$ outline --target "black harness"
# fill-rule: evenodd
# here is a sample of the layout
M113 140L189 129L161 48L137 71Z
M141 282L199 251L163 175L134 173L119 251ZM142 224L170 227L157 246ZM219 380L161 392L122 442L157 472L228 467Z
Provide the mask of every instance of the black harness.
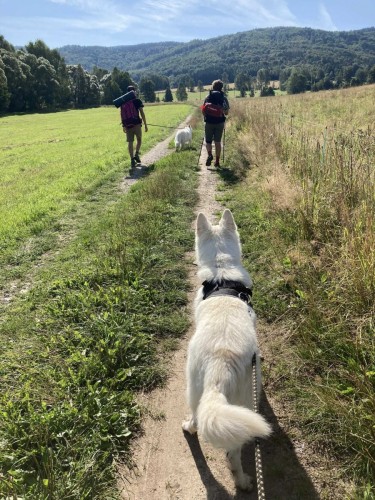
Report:
M240 282L227 280L215 281L207 281L207 280L202 283L203 289L203 300L204 300L210 297L225 296L232 296L240 299L252 307L251 299L252 295L252 290Z

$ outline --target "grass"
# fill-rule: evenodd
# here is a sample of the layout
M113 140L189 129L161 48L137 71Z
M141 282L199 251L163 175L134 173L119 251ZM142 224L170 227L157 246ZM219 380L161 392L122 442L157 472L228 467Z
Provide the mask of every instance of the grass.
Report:
M79 209L83 201L95 195L98 189L115 183L130 165L124 135L120 126L119 111L113 107L104 107L99 109L78 110L49 114L7 116L0 120L0 142L5 145L1 148L0 159L1 180L0 185L0 211L7 216L0 218L0 265L3 269L5 277L19 277L23 272L22 264L35 258L53 246L60 231L63 217ZM145 152L171 133L171 129L183 120L191 109L191 105L180 104L172 106L145 106L146 119L151 124L165 125L160 127L150 126L149 132L143 134L142 152Z
M2 383L0 402L0 497L73 499L117 498L115 462L121 460L130 460L128 449L130 441L139 429L140 410L135 401L135 393L139 390L148 390L165 380L163 356L176 345L176 340L186 329L189 321L184 309L187 299L186 265L183 256L192 243L190 227L195 201L194 190L196 182L196 150L171 155L152 168L148 176L134 185L127 195L116 194L111 203L99 203L100 211L86 211L71 240L37 272L33 288L6 308L0 327L0 368Z
M223 193L226 203L233 209L240 228L245 256L255 279L255 302L257 310L264 319L278 325L280 331L288 331L280 349L284 352L277 367L268 367L272 375L267 382L289 400L310 444L328 450L340 466L342 474L357 484L356 498L375 498L375 356L374 333L375 275L374 130L371 112L375 91L374 85L357 89L253 100L250 107L237 103L232 106L232 119L227 128L228 145L227 152L231 173L231 182Z

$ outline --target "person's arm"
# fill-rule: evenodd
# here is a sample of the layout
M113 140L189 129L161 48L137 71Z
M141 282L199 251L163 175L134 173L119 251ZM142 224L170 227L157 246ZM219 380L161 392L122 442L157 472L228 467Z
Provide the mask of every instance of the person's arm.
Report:
M225 96L224 98L224 104L223 109L224 111L224 115L228 115L229 110L230 108L228 100Z
M147 123L146 124L146 119L143 108L141 107L139 110L141 117L145 127L145 132L149 131L148 130Z

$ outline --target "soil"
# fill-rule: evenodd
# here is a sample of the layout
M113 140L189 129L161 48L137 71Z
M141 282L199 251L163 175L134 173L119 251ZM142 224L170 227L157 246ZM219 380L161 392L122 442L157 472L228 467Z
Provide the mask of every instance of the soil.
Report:
M256 483L251 493L236 491L226 460L224 451L215 449L208 444L199 440L199 436L190 436L182 431L181 424L190 413L185 399L185 368L188 342L194 331L193 320L192 325L169 364L169 379L166 386L151 393L140 395L138 401L144 411L143 433L132 445L133 467L119 466L118 485L122 500L201 500L258 499ZM312 449L304 440L296 422L292 420L290 407L272 393L272 359L277 359L283 333L259 321L258 334L265 367L268 363L267 388L261 394L260 411L273 426L273 435L261 444L265 497L269 500L294 500L341 499L348 498L349 485L341 483L334 466L324 454ZM199 201L195 212L203 212L215 224L223 208L216 199L218 176L214 168L205 167L206 153L203 144L199 162ZM255 478L255 467L254 446L250 444L244 447L242 457L244 470ZM197 279L193 252L187 256L190 263L190 278L192 289L189 299L191 315L195 292L200 285Z

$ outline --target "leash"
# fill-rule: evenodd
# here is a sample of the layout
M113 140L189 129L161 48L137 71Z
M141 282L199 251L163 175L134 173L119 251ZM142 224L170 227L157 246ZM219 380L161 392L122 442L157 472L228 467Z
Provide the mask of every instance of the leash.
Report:
M256 478L258 494L258 500L265 500L265 495L263 474L262 465L260 445L260 441L257 437L255 440L255 458ZM252 378L253 400L253 405L255 413L259 413L258 405L257 384L257 374L256 370L257 364L257 358L255 352L252 359Z
M223 163L224 165L225 159L225 125L224 128L224 132L223 130L224 135L223 140L223 156L222 154Z
M147 126L152 126L165 128L174 129L180 129L182 130L186 127L174 127L162 125L156 124L149 124L148 122Z

